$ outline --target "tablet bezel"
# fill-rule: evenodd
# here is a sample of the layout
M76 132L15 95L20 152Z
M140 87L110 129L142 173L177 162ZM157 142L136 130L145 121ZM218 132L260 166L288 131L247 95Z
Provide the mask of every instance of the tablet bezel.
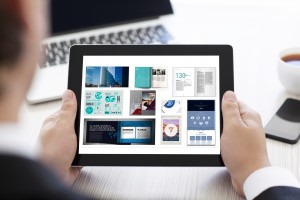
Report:
M76 94L78 106L76 119L75 122L75 130L77 137L77 146L79 143L80 114L82 79L83 56L95 56L99 55L103 56L108 55L136 56L140 55L177 56L184 56L193 55L206 56L217 55L219 56L220 88L220 104L224 93L228 90L234 90L233 56L233 48L229 45L73 45L70 50L68 89L73 90ZM77 148L76 154L72 165L75 166L224 166L224 165L221 155L197 154L199 155L183 154L109 154L79 154L79 148ZM220 134L222 133L223 127L222 113L220 113Z

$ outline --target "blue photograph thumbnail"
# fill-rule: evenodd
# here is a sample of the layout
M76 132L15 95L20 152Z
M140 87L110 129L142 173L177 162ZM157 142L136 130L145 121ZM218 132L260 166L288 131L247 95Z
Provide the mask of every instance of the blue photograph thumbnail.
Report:
M127 66L89 66L87 67L86 68L86 73L85 86L88 87L128 87L129 75L129 67Z

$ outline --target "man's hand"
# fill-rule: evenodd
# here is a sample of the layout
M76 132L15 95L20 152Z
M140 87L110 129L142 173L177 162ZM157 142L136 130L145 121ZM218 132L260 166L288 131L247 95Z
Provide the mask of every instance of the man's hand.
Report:
M221 152L225 165L230 173L233 186L235 190L239 195L244 196L243 185L247 177L253 172L264 167L270 166L266 147L265 134L259 114L240 101L238 101L235 95L232 91L228 91L224 94L222 102L223 122L223 133L221 139Z
M40 138L41 144L41 152L40 157L43 162L47 165L53 168L58 174L60 176L69 183L73 183L80 172L80 168L70 168L75 155L77 146L77 140L74 128L74 124L76 115L77 107L77 103L75 95L72 91L68 90L63 94L62 104L61 109L57 112L49 117L45 120L41 130Z

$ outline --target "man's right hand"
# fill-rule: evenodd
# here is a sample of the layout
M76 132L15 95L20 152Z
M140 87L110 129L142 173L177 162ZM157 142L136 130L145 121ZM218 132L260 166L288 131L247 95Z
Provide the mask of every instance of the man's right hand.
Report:
M244 196L243 185L248 176L255 171L261 168L270 166L270 164L267 153L265 135L261 120L260 115L245 104L237 100L237 99L233 91L228 91L224 94L222 102L223 122L223 133L221 137L221 154L225 164L231 176L232 183L235 190L239 195Z

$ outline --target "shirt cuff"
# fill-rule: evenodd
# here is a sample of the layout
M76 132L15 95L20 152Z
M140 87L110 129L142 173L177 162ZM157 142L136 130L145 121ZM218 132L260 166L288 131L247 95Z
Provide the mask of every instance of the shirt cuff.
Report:
M295 177L289 170L279 167L264 167L253 172L246 180L243 186L244 192L247 200L248 199L253 199L263 192L269 188L277 186L287 186L300 188L300 185L298 181Z

